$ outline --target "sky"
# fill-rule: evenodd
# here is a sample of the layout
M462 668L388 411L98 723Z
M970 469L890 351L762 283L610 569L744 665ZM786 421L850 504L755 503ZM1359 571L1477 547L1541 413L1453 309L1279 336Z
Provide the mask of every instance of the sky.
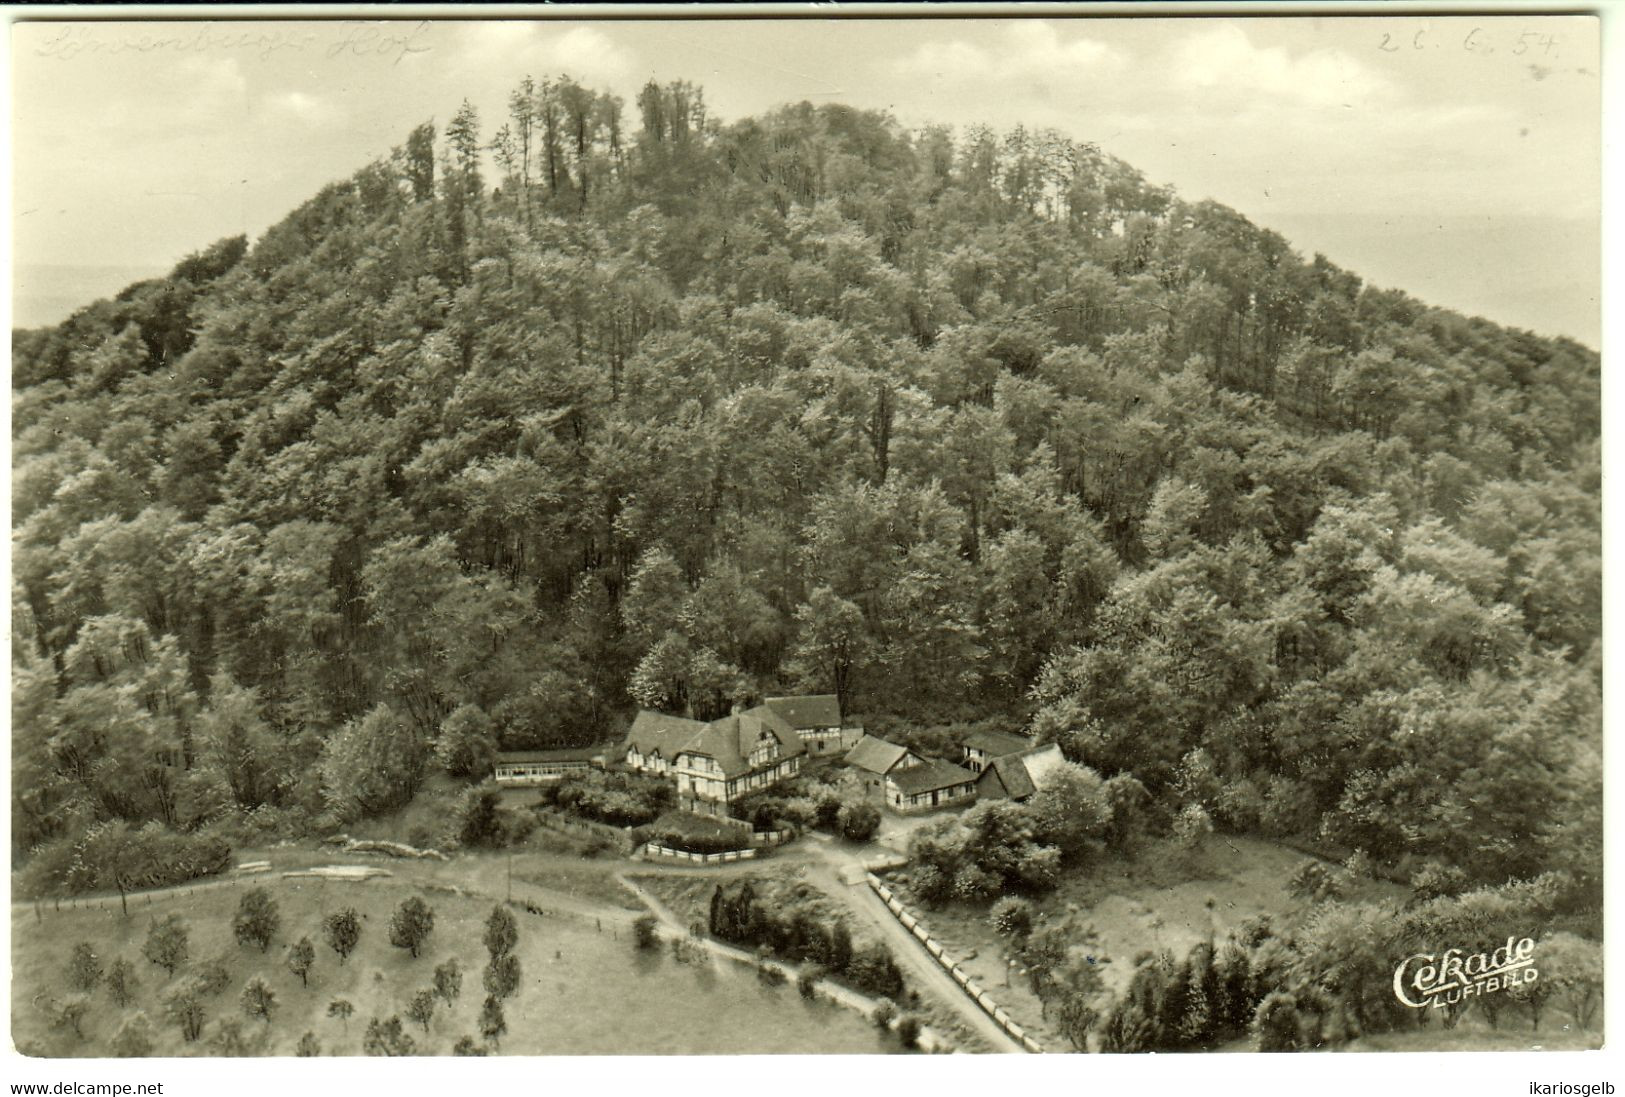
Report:
M1171 18L682 20L15 24L12 37L13 249L19 323L59 320L76 302L120 288L136 273L157 273L224 235L259 234L326 184L389 152L418 121L447 121L466 96L493 131L519 78L563 72L632 100L644 81L685 78L703 86L712 113L728 121L802 99L888 110L906 127L930 123L1052 126L1124 159L1189 200L1215 199L1284 234L1304 256L1318 251L1377 285L1400 288L1429 302L1598 346L1600 339L1600 70L1597 22L1588 16L1379 16L1359 18Z

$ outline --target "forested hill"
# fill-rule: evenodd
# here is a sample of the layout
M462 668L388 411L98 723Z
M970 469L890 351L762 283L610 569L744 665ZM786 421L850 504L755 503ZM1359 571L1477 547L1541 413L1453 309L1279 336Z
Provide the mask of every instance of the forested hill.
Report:
M869 727L929 744L965 722L1034 729L1104 774L1132 773L1169 812L1197 802L1224 828L1316 839L1415 865L1436 859L1486 881L1565 867L1586 878L1600 844L1599 361L1590 350L1439 310L1362 280L1213 202L1189 204L1093 146L1046 131L905 131L883 114L803 104L732 123L712 117L692 85L647 86L632 107L564 79L521 84L494 134L466 106L442 133L420 126L393 155L324 190L253 244L231 239L48 330L14 333L14 843L60 856L94 822L195 832L243 824L296 831L398 806L433 765L473 775L490 748L604 740L640 705L708 717L765 692L834 690Z

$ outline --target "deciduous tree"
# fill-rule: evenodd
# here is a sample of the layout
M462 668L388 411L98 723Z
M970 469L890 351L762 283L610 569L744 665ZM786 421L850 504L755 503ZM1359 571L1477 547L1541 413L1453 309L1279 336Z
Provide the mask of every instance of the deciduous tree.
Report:
M408 949L415 959L434 926L434 913L420 897L412 896L402 902L391 918L389 930L391 944L398 948Z
M265 952L280 927L280 912L277 904L267 888L252 888L242 896L232 924L233 932L239 944L256 944Z
M327 943L340 957L341 964L344 963L359 943L361 932L360 915L352 908L346 908L328 916L324 921L323 926Z
M170 914L161 921L154 920L150 925L147 937L142 950L144 956L172 976L178 966L184 962L189 954L189 931L185 922L176 914Z
M240 1005L244 1013L252 1019L256 1018L264 1020L268 1026L278 1004L274 993L270 987L261 977L255 976L246 983L240 996Z
M308 937L301 937L298 941L288 946L286 954L286 964L289 970L300 977L302 986L308 986L308 976L314 964L315 956L314 946Z

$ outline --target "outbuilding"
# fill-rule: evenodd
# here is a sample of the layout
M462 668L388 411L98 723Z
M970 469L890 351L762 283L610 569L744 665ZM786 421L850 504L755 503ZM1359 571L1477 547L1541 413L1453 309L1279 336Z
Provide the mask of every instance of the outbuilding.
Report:
M591 769L603 767L606 747L600 745L540 750L500 752L495 759L494 778L499 785L520 787L539 785L557 780L570 773L586 772Z

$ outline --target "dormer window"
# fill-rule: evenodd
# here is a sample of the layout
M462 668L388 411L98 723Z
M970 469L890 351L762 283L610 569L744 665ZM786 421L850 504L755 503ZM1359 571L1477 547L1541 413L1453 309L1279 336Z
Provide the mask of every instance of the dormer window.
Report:
M754 767L764 765L778 758L779 744L776 737L769 732L763 732L750 756L750 764Z

